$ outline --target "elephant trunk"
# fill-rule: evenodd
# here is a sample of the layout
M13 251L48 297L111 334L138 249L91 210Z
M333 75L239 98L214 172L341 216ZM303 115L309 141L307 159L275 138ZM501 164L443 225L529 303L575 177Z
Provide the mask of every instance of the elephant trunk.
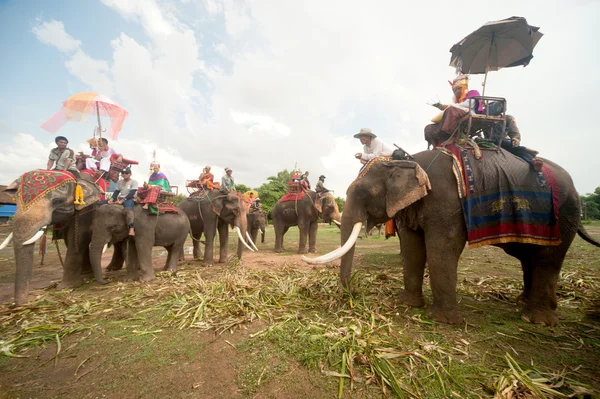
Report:
M25 305L28 301L28 296L33 267L34 249L34 244L26 245L20 245L18 240L15 240L14 250L16 263L15 292L14 290L15 304L18 306Z
M362 227L362 223L360 221L354 225L343 221L341 229L341 242L344 244L350 244L349 237L354 236L351 246L343 255L341 260L340 275L340 279L343 286L347 288L350 288L350 283L355 247L354 243Z
M19 206L14 220L13 241L13 248L15 256L16 267L15 286L15 305L20 306L28 303L28 296L33 267L34 249L34 241L29 244L24 244L29 240L43 227L51 223L52 217L52 212L47 199L43 199L38 202L40 212L36 213L35 212L25 213ZM24 227L19 229L17 226Z
M265 235L265 227L263 226L260 227L261 235L261 243L263 243L264 245Z
M247 215L241 215L236 221L235 226L238 236L238 244L237 255L239 259L242 259L242 255L243 253L244 247L248 248L252 253L255 250L247 244L246 237L248 230Z
M100 234L95 233L92 237L92 241L90 245L90 261L92 268L93 273L95 278L99 284L106 284L109 282L103 278L102 268L101 261L103 250L108 240Z

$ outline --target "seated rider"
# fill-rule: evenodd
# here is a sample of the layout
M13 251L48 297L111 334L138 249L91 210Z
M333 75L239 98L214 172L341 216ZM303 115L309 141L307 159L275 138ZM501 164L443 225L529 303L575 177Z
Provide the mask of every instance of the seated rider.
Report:
M153 161L151 165L153 173L149 176L148 183L141 188L138 189L137 195L140 199L140 203L144 203L143 209L148 209L149 204L156 205L161 190L162 191L171 192L170 184L165 174L160 171L160 163Z
M310 172L306 171L302 175L300 179L300 184L306 192L307 191L311 189L310 181L309 183L308 177L309 173Z
M213 180L214 182L214 176L210 171L212 166L206 165L199 177L199 181L202 186L206 189L211 191L214 185Z
M327 178L323 175L321 175L316 185L315 191L318 193L327 193L329 190L324 187L324 180Z
M381 157L390 157L395 149L388 145L379 138L368 128L362 128L359 132L352 137L358 138L363 146L363 153L355 153L355 158L359 160L364 165L374 158Z
M510 115L506 115L506 136L500 144L500 138L502 134L502 127L498 124L494 126L494 131L492 137L486 137L498 145L529 163L536 171L540 171L543 165L543 160L534 157L538 153L520 145L521 136L515 118ZM425 139L431 144L435 146L450 137L458 126L460 119L466 114L462 111L454 107L449 107L448 105L436 104L436 107L445 111L441 123L431 124L425 127ZM471 113L481 114L485 113L482 103L478 100L468 101L472 97L481 95L477 90L468 90L468 76L460 74L453 82L450 82L454 95L454 99L455 105L469 109Z
M135 236L134 223L134 214L133 210L134 206L134 197L138 188L138 182L132 179L131 178L131 172L130 168L125 168L121 173L122 178L118 181L116 190L114 191L111 199L97 202L99 205L108 204L122 204L126 209L126 217L130 236Z
M122 156L119 150L113 145L109 147L107 138L101 138L98 142L98 150L97 154L93 157L88 158L86 161L86 169L91 169L98 172L97 174L100 176L107 175L110 170L111 158L114 154L116 162L122 162ZM99 161L99 168L98 168L95 161Z
M76 165L75 154L73 150L69 148L67 148L68 142L67 138L63 136L56 136L55 141L57 147L51 150L49 156L47 164L47 170L51 170L55 162L56 164L53 170L58 170L67 171L73 174L77 178L81 177Z

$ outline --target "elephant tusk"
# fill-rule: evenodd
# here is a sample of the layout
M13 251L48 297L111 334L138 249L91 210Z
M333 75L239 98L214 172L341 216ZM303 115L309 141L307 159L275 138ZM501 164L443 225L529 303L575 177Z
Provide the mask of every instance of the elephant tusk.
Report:
M106 251L108 247L108 246L107 242L106 245L105 243L102 250L102 254L104 254Z
M350 250L355 243L360 233L362 226L362 222L357 222L354 226L350 236L342 247L335 250L329 253L316 258L310 258L306 256L302 256L301 259L307 263L312 264L321 264L328 263L340 258Z
M333 220L333 221L336 225L341 226L341 223L336 220Z
M45 232L46 226L44 226L32 237L28 240L23 243L23 245L29 245L35 243Z
M258 249L252 240L248 232L246 230L246 235L248 239L248 241L253 248L258 252L259 251Z
M13 233L11 232L9 235L0 246L0 250L6 248L10 242L11 242L13 237Z
M252 252L255 252L245 241L241 232L240 228L236 226L236 230L239 238L242 243Z

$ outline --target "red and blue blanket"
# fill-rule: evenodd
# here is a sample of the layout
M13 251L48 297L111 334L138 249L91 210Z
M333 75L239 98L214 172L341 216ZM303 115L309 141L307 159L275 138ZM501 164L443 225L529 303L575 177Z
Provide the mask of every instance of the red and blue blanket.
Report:
M528 163L502 149L499 153L494 150L483 151L482 159L476 160L472 151L450 144L445 150L453 159L453 170L458 182L459 197L461 197L468 235L469 247L512 242L551 246L560 245L560 234L558 224L558 187L554 176L550 169L544 166L541 172L535 172Z

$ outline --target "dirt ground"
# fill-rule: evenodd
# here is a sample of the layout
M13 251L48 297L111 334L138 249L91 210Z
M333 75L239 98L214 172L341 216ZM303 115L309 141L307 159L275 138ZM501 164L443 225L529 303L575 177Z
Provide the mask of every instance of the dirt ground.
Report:
M8 373L0 371L0 398L32 397L47 398L77 398L142 397L213 398L318 398L335 396L325 378L317 373L310 373L298 364L289 364L284 368L285 374L262 385L258 392L242 390L238 381L241 364L254 361L255 352L246 353L236 349L236 345L249 339L250 334L266 327L259 321L232 332L221 335L209 332L172 331L186 341L187 352L195 352L194 359L184 353L176 353L168 357L172 360L168 367L161 367L160 376L156 371L141 369L137 365L128 370L126 365L113 364L119 356L118 362L127 363L130 356L122 357L118 353L130 352L131 348L118 349L126 343L115 337L114 347L106 350L93 344L89 348L75 349L83 338L74 334L65 338L61 346L68 349L54 362L57 349L56 344L34 347L27 355L30 361L8 359L10 369ZM37 244L29 300L56 286L61 281L62 271L61 262L55 246L48 237L48 249L42 264ZM272 251L272 240L264 244L256 243L261 251L255 253L245 252L243 260L245 267L260 270L271 270L283 267L292 267L296 269L309 269L314 267L301 261L297 253L277 254ZM0 252L0 303L7 304L13 302L15 269L12 245ZM180 270L202 268L204 275L210 275L212 270L217 273L221 264L208 265L201 261L194 261L192 255L192 243L189 238L185 250L186 263L180 266ZM161 272L166 260L166 250L156 247L153 252L154 272ZM125 269L106 273L112 284L124 280ZM152 345L170 345L174 337L158 334ZM10 233L10 225L0 226L0 243ZM107 267L112 255L110 247L103 256L103 266ZM63 241L59 241L59 250L64 259L67 250ZM140 380L147 380L146 389L140 392ZM135 343L142 352L146 344ZM236 252L230 250L230 256Z
M114 398L129 397L144 398L165 397L172 398L334 398L338 395L336 383L316 370L311 372L291 358L283 361L270 355L269 348L244 349L252 334L268 326L259 320L229 332L218 334L213 331L171 328L154 336L132 337L131 330L123 331L139 320L140 330L145 325L142 317L111 314L114 321L94 331L86 331L66 336L59 344L51 342L26 349L24 359L0 358L0 399L25 397L46 398ZM260 270L274 270L290 267L297 270L308 270L333 266L312 266L304 263L289 243L287 252L280 254L273 253L273 231L269 229L266 244L256 243L261 251L254 253L244 252L243 263L245 268ZM475 252L466 250L461 261L462 277L477 272L471 270L474 263L488 262L490 274L520 280L522 271L517 267L505 267L507 262L515 263L498 248L486 247ZM50 244L42 265L40 255L36 251L30 298L52 291L61 278L61 263L54 244ZM12 246L0 251L0 303L6 304L12 302L14 285L14 263ZM185 249L186 262L181 266L182 270L201 270L203 278L219 274L220 264L208 265L201 261L193 261L191 253L191 239ZM382 394L378 387L365 386L363 391L345 391L343 397L380 398ZM259 364L259 386L245 388L243 376L251 371L246 365ZM387 240L369 242L370 249L385 247L388 253L396 252L397 239ZM154 271L161 272L167 253L161 248L154 248ZM105 273L113 286L124 278L125 270ZM92 282L74 292L89 290L97 294L105 289ZM276 370L279 374L260 383L263 374L267 370ZM10 226L2 226L0 230L0 241L9 234ZM110 248L103 256L103 265L108 265L112 252ZM59 247L63 258L67 250L61 241ZM597 238L600 231L588 229ZM0 350L6 337L0 336ZM118 294L113 291L114 300L118 300ZM10 310L5 306L0 314ZM230 245L230 256L235 254ZM327 252L323 247L319 254ZM364 252L356 256L368 256Z

